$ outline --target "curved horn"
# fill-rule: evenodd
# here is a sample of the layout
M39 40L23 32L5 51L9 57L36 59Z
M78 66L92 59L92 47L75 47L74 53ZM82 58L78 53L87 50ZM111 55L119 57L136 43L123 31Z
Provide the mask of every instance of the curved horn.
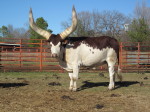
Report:
M66 30L61 33L60 34L61 38L64 39L74 31L76 30L77 24L77 18L76 11L73 5L72 12L72 25L66 29Z
M29 23L31 28L36 32L47 39L48 40L51 35L51 33L47 31L42 29L35 24L32 12L32 9L30 7L29 18Z

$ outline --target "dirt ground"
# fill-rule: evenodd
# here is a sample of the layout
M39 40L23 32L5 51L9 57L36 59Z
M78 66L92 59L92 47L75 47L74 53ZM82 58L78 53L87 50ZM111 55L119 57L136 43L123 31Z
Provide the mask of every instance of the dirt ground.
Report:
M111 91L107 90L108 82L109 81L107 73L81 73L79 77L78 84L78 92L71 92L68 90L69 84L69 78L67 73L60 73L36 72L32 73L22 72L17 73L13 72L3 73L1 71L0 76L0 112L150 112L150 73L141 74L133 73L123 74L124 79L122 83L116 81L116 89Z

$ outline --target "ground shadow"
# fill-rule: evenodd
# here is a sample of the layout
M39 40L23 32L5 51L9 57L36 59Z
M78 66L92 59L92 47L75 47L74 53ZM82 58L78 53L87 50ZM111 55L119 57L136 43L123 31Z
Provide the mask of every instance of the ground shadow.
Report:
M141 82L135 81L124 81L122 82L116 82L115 85L116 85L115 89L123 87L127 87L132 85L140 83Z
M90 88L102 86L106 86L106 88L109 84L109 82L99 82L97 83L96 81L96 83L88 81L84 81L82 82L83 84L79 89L78 87L78 91L79 91ZM115 89L117 89L123 87L127 87L131 85L133 85L139 83L138 81L125 81L121 82L116 82L115 85L116 86Z
M27 83L0 83L0 87L4 88L15 87L20 87L28 85Z

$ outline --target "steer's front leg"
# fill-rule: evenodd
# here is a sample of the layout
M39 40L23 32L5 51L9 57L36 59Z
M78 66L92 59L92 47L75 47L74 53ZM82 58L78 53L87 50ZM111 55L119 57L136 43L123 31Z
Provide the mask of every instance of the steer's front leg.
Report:
M78 78L79 68L78 67L74 67L73 69L73 73L69 73L70 81L70 85L69 90L74 91L78 90L77 89L77 82Z
M74 86L73 79L73 73L69 73L70 81L70 83L69 90L72 91Z

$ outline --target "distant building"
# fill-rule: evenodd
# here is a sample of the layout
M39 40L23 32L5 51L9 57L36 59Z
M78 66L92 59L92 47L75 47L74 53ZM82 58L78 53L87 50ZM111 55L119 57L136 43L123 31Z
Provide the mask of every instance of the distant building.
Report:
M15 48L22 46L20 44L16 44L4 43L0 43L0 50L10 50L8 51L12 50L10 51L17 49Z
M129 24L124 24L125 31L128 31L129 29Z

